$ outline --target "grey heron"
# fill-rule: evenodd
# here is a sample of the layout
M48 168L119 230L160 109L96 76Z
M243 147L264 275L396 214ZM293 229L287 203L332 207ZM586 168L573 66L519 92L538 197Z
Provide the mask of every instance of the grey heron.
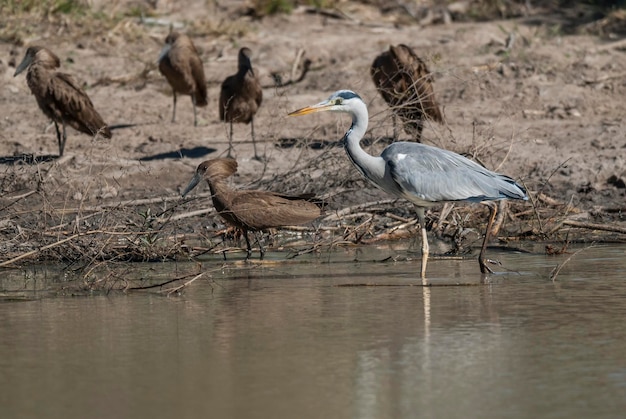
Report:
M334 93L326 100L317 104L291 112L289 116L295 116L327 111L347 113L352 116L352 125L343 137L343 143L349 158L360 173L371 183L389 194L409 200L415 205L422 235L422 254L421 277L425 278L429 249L425 224L425 210L439 203L464 201L469 202L478 202L511 199L528 200L526 190L513 179L489 170L469 159L450 151L419 143L407 142L396 142L387 146L378 158L369 154L359 145L368 127L368 113L366 105L359 95L349 90L341 90ZM479 258L481 273L492 272L485 262L485 253L490 231L496 214L494 206L490 206L490 215Z

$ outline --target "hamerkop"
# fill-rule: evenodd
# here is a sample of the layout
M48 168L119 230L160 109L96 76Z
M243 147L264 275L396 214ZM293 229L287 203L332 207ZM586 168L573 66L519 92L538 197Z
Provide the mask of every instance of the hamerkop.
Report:
M112 134L106 123L95 109L91 100L70 74L54 71L60 67L60 58L46 48L39 46L32 46L27 49L26 54L14 73L14 77L28 68L26 77L27 83L39 106L43 113L54 121L56 130L60 156L63 155L66 139L66 123L80 132L94 136L99 134L106 138L111 138ZM59 128L60 123L62 127L62 133Z
M196 49L192 41L187 35L173 31L168 34L165 40L165 44L158 58L159 68L160 72L165 76L173 90L173 105L172 122L175 122L177 93L184 95L190 95L192 100L194 115L194 126L197 126L197 115L196 106L203 107L208 104L207 97L207 87L205 75L202 62Z
M255 71L253 70L250 58L252 53L250 49L245 47L240 49L238 56L238 72L226 78L222 84L219 102L219 106L220 120L230 122L228 158L231 156L232 148L233 122L244 123L250 123L252 140L254 149L254 159L261 160L257 153L255 140L253 120L256 113L262 102L263 95L261 84Z
M371 67L371 75L375 85L384 99L393 109L394 139L398 136L396 125L396 114L402 119L405 131L421 143L421 135L425 118L442 124L443 118L439 106L435 99L432 83L432 77L424 61L419 58L411 48L402 44L395 46L390 46L388 50L377 56Z
M252 252L248 231L255 232L277 227L307 223L320 216L323 204L310 195L292 196L268 191L250 190L233 190L227 184L226 179L237 171L237 161L231 158L220 158L205 161L198 166L192 179L182 194L183 197L191 191L202 179L206 179L211 190L213 204L217 211L228 224L239 228L243 231L247 247L247 259L249 259ZM264 250L259 242L261 260L264 255Z

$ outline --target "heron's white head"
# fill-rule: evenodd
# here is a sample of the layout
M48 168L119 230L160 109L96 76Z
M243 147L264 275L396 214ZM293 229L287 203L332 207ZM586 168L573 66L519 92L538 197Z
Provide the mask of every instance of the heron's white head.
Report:
M288 116L298 116L318 112L328 111L349 113L353 115L364 112L367 116L367 112L365 104L359 95L350 90L339 90L331 95L328 99L317 104L294 111L288 114Z

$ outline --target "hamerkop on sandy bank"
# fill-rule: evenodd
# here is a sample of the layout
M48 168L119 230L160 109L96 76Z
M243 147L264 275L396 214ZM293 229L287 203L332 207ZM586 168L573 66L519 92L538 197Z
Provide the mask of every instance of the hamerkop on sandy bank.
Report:
M60 156L63 155L66 139L66 123L80 132L94 136L99 134L106 138L111 138L112 134L106 123L95 109L91 100L70 74L58 72L55 69L60 67L60 58L46 48L39 46L32 46L27 49L25 56L15 71L14 77L28 68L26 77L27 83L39 106L43 113L54 121L56 130ZM62 133L59 129L58 124L62 124Z
M433 82L431 74L424 61L419 58L411 48L402 44L395 46L390 46L388 50L376 57L370 69L373 81L384 100L392 107L394 131L394 139L398 136L396 125L396 114L402 119L406 133L413 136L417 142L421 142L421 135L425 118L442 124L443 118L439 106L434 97Z
M173 90L173 103L172 122L175 122L177 93L184 95L190 95L192 100L194 115L194 126L197 126L197 117L196 106L203 107L208 104L207 97L207 87L205 75L202 62L196 49L192 41L187 35L173 31L168 34L165 40L165 44L158 58L159 68L160 72L165 76Z
M247 247L247 260L251 255L252 250L248 234L249 230L254 232L284 226L304 224L313 220L320 216L323 204L310 195L292 196L267 191L251 190L233 190L227 184L226 179L237 171L237 161L230 158L220 158L205 161L198 166L192 179L182 194L183 197L188 193L203 179L207 181L211 191L213 204L217 211L228 224L239 228L243 231ZM264 250L259 242L261 260L264 255Z
M238 56L238 72L226 78L222 84L219 102L219 108L220 120L230 122L228 158L232 152L232 144L233 122L244 123L250 123L251 129L251 134L254 150L254 159L261 160L257 153L254 131L253 120L256 113L262 102L263 95L262 88L257 73L253 70L250 58L252 53L250 49L245 47L240 49Z

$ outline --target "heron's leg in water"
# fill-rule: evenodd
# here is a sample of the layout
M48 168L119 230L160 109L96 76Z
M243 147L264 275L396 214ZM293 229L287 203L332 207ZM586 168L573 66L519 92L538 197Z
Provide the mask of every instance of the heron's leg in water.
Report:
M173 90L173 111L171 123L175 122L176 107L177 97L175 90Z
M417 215L421 230L422 238L422 250L421 273L421 277L423 280L426 276L426 268L428 259L429 251L429 245L427 237L425 217L425 209L420 207L416 207Z
M197 126L197 118L196 103L196 99L195 94L192 94L191 96L193 108L194 116L194 126Z
M483 203L489 207L490 213L489 219L486 231L484 235L484 239L478 259L481 272L484 274L488 272L493 274L493 272L486 264L485 254L488 242L491 235L491 229L497 213L497 208L495 204L491 203Z
M227 157L232 157L231 152L232 154L232 145L233 127L233 123L231 119L229 127L229 145L228 150Z

